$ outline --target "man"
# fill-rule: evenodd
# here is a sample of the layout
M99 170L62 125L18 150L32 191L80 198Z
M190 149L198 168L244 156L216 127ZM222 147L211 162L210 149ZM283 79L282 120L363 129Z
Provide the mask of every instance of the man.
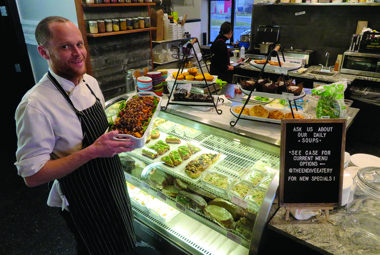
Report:
M133 142L112 139L119 131L106 132L108 125L104 110L104 98L96 80L87 74L85 65L87 54L80 30L71 22L65 18L52 16L43 19L36 28L37 51L49 63L49 72L31 89L25 94L15 113L18 148L16 153L18 174L23 177L27 186L32 187L54 181L48 200L48 206L61 207L60 211L77 241L78 254L97 254L101 255L112 254L137 254L131 251L135 246L136 239L133 227L133 217L122 168L117 154L132 150Z

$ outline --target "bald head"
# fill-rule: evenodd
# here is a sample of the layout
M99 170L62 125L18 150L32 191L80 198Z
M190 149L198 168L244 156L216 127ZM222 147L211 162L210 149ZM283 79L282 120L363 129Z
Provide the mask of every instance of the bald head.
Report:
M55 22L60 23L64 23L71 22L71 21L63 17L55 16L49 16L51 17L47 17L40 21L36 28L35 35L38 45L43 45L41 46L48 47L48 43L50 39L51 39L53 35L49 27L50 24Z

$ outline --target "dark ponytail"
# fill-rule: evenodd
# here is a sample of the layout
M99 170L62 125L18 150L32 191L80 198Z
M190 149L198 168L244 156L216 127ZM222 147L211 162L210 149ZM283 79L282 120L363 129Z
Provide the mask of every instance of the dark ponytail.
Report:
M221 35L227 34L231 31L233 30L232 24L229 22L225 22L221 25L220 29L219 34L223 34Z

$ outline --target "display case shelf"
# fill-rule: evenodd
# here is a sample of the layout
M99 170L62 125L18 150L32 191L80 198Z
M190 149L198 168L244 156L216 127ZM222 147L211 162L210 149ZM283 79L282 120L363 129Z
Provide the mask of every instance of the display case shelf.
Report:
M93 4L84 3L82 4L84 8L101 7L132 7L139 6L153 6L157 4L155 3L111 3Z

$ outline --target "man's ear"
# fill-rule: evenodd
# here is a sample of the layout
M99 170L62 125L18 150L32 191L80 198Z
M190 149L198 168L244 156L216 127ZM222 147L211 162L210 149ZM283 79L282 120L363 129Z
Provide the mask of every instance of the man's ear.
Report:
M40 55L47 60L50 60L50 57L48 53L46 48L44 46L40 45L38 45L37 49Z

